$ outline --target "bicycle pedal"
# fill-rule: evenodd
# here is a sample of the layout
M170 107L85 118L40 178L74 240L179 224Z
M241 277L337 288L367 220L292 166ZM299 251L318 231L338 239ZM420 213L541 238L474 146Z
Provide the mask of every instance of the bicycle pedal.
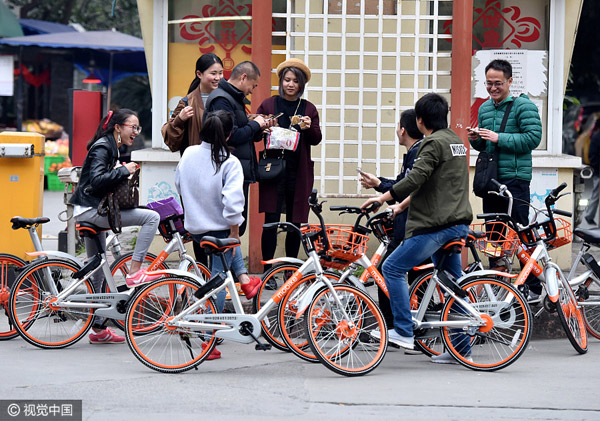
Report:
M368 281L363 284L365 288L366 287L370 287L375 285L375 282L371 280L372 281Z
M267 351L271 349L273 347L269 344L265 343L259 343L255 345L255 350L260 351Z

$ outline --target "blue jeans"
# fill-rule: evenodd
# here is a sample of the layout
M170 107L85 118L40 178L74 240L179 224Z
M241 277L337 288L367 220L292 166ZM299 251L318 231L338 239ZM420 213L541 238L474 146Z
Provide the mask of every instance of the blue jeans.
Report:
M224 254L226 262L233 274L237 277L248 272L244 264L241 248L239 246L229 250ZM228 238L230 234L230 230L225 230L221 231L211 231L200 234L192 234L193 240L199 243L203 237L210 236L221 239ZM217 274L225 271L221 258L215 255L211 255L211 261L210 270L213 277ZM217 295L217 310L219 313L223 312L226 295L226 291L224 290ZM233 254L233 250L235 250L235 257Z
M436 266L444 252L440 248L448 241L457 238L466 238L468 231L468 225L456 225L436 232L417 235L404 240L402 244L396 248L383 264L382 271L389 294L390 301L394 322L394 328L397 333L406 337L413 337L413 326L406 275L408 271L428 258L431 257ZM462 275L461 258L460 254L452 254L446 258L443 268L457 278Z

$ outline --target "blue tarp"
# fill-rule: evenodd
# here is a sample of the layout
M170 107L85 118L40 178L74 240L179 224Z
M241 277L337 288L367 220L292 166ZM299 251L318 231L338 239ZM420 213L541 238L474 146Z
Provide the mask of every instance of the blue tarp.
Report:
M84 72L89 71L90 61L94 61L94 72L102 81L102 85L108 85L110 62L110 56L113 55L112 73L111 83L130 74L147 74L147 69L143 43L142 39L115 31L89 31L85 32L65 32L0 39L0 47L16 47L62 49L71 49L74 56L74 64Z
M0 39L0 45L21 46L34 46L50 48L84 49L101 50L107 52L144 51L143 40L139 38L116 31L88 31L75 34L69 32L65 32L15 37Z
M31 19L18 19L25 36L53 33L70 32L74 32L77 30L71 26L58 23L45 21L41 20Z

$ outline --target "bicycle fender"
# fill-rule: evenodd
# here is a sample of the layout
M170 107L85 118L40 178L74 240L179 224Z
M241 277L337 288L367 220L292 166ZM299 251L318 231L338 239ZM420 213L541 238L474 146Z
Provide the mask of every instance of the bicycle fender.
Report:
M281 263L289 263L302 265L306 262L302 260L297 258L287 257L278 257L280 258L269 259L271 260L261 261L262 265L268 264L272 264L270 265Z
M341 278L340 281L342 282L349 283L350 285L355 287L361 291L367 294L368 294L366 288L362 282L356 276L352 275L351 275L346 278Z
M312 284L298 301L298 310L296 315L296 319L300 318L312 302L317 292L326 285L323 281L317 281Z
M201 285L204 285L205 281L201 278L190 272L185 271L177 269L162 269L164 270L148 271L147 274L150 275L159 275L164 277L167 276L171 276L180 278L184 278L188 280L192 280Z
M559 297L559 281L557 277L556 269L549 265L544 272L546 288L547 295L551 302L556 303Z
M77 265L80 269L84 265L77 259L71 255L67 253L59 251L37 251L35 252L26 252L27 255L37 258L44 257L46 256L50 258L57 258L61 260L66 260Z
M480 270L465 274L459 278L456 282L460 285L470 280L486 276L498 276L511 279L514 279L518 277L518 274L515 274L504 272L492 270Z

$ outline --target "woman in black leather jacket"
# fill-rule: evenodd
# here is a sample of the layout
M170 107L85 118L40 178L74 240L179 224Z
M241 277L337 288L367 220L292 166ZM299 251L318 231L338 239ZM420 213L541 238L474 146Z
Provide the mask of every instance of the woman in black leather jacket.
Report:
M103 228L110 229L107 217L98 214L98 206L102 198L124 179L134 172L138 165L134 162L120 164L118 148L123 144L130 146L141 131L137 115L127 108L114 111L110 111L100 124L94 136L87 145L88 153L83 165L79 184L70 202L75 205L74 215L77 222L88 222ZM120 211L122 226L141 226L131 262L130 273L126 278L127 285L131 287L152 280L140 267L156 232L160 219L157 212L147 209L135 208ZM117 343L124 342L124 338L115 334L111 329L106 329L100 319L96 317L93 328L94 333L90 334L90 343ZM94 242L85 237L85 246L88 257L94 256L97 252ZM101 274L93 279L95 291L101 291L103 279ZM104 232L100 234L101 247L106 248L106 236Z

